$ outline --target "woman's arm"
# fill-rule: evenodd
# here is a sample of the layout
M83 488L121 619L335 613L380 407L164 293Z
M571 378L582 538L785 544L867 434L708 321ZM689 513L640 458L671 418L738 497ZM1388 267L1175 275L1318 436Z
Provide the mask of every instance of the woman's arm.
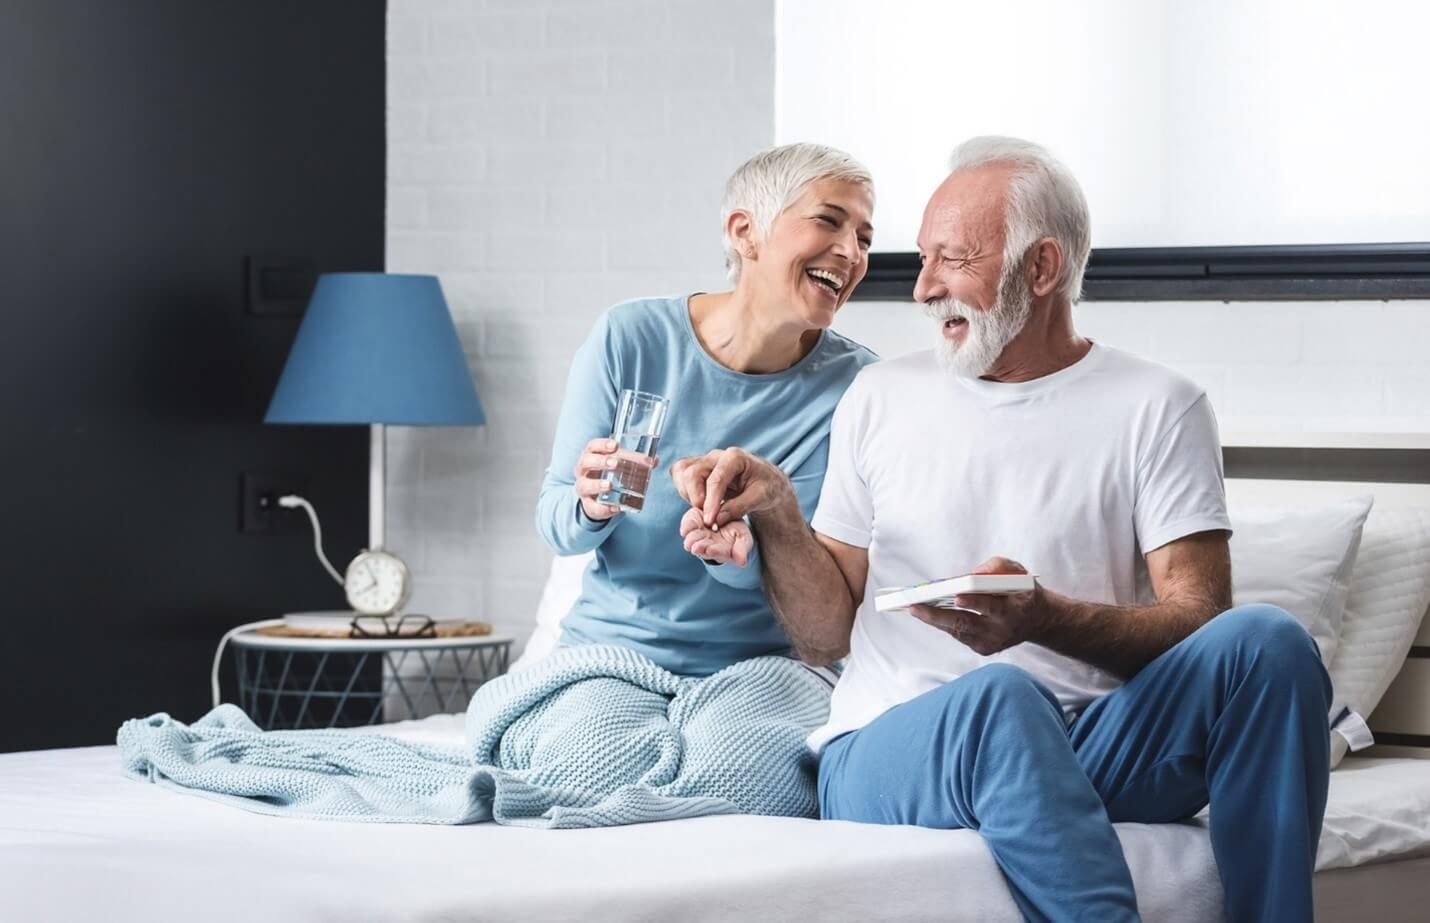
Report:
M578 495L578 469L587 469L579 487L589 495L597 479L590 463L602 453L598 444L609 437L615 416L619 355L614 343L608 314L603 314L573 358L553 443L551 460L542 483L536 509L536 528L548 545L558 554L573 555L593 550L611 535L622 516L593 503L586 508Z

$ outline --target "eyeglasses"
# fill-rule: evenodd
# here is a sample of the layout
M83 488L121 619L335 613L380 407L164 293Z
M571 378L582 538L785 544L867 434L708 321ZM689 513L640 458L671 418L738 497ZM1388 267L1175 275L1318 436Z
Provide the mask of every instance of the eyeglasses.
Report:
M393 620L391 616L371 615L356 615L351 622L349 638L433 638L437 637L435 622L431 617L424 615L403 615Z

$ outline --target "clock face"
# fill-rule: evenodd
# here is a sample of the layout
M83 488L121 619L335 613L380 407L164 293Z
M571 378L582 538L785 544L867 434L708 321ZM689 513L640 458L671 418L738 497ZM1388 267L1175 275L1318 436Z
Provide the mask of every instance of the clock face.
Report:
M380 615L394 612L406 601L410 588L409 573L404 563L394 555L380 551L365 551L357 556L347 568L344 585L348 602L359 613Z

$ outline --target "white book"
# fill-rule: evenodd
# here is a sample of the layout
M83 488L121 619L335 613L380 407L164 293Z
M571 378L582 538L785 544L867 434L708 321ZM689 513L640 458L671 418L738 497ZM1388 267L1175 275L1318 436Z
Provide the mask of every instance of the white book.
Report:
M876 591L875 604L877 611L904 611L916 603L943 608L954 608L954 596L975 594L992 595L1007 595L1034 590L1036 575L1020 574L976 574L947 578L906 587L883 588Z
M353 611L332 610L291 613L287 613L282 617L286 627L297 630L308 630L327 631L346 630L350 625L355 614Z

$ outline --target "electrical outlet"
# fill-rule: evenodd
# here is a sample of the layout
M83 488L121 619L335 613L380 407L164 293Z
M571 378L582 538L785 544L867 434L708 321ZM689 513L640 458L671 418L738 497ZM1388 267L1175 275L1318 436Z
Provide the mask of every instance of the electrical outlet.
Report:
M239 528L242 533L275 535L300 533L309 527L306 515L301 508L286 509L278 505L278 498L290 494L306 496L308 484L307 475L283 471L243 472L240 477L240 507Z

